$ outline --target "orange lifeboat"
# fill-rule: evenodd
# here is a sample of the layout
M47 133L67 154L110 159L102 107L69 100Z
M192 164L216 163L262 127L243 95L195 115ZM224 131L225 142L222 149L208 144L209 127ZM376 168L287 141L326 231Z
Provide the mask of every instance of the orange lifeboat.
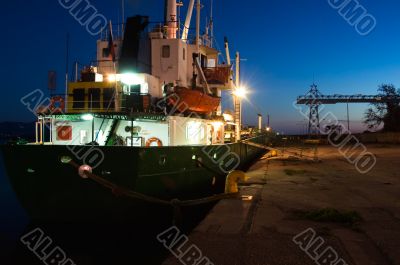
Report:
M219 97L214 97L204 93L202 91L196 90L180 87L176 87L175 92L168 96L168 104L172 107L177 109L180 113L187 112L194 112L202 114L206 114L217 111L220 104L221 98Z

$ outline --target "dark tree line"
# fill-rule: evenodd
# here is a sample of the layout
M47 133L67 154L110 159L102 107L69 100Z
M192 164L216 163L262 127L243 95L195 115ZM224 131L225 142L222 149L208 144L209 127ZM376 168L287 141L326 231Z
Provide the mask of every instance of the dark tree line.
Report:
M365 112L365 117L364 122L368 127L370 129L376 129L383 124L383 131L388 132L400 132L400 103L387 102L385 103L373 103L371 107ZM400 90L395 88L393 84L382 84L378 89L379 96L383 97L387 97L400 96Z

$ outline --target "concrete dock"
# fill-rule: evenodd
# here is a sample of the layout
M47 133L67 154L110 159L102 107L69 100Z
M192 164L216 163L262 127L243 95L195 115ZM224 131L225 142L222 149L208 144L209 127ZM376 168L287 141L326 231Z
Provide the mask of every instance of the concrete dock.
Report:
M378 162L368 174L360 174L334 147L326 146L318 148L318 156L321 161L317 162L289 157L269 159L265 157L259 160L247 173L250 178L247 185L241 188L241 194L250 196L251 200L221 200L189 236L189 241L200 249L203 255L209 259L209 264L284 265L332 264L341 265L387 265L400 264L400 164L400 146L370 145L367 150L376 156ZM183 264L172 254L163 265ZM335 214L327 217L317 215L327 209Z

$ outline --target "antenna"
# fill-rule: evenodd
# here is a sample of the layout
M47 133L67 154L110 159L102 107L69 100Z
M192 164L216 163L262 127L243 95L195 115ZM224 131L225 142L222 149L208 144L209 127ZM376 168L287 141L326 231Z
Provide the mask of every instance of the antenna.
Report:
M122 29L121 27L122 36L124 36L124 31L125 15L125 1L123 0L121 0L122 10Z
M205 34L207 38L209 35L209 25L210 27L209 21L207 16L206 15L205 22L205 26L206 24L205 29Z
M197 9L196 24L196 44L197 50L196 48L198 55L200 52L200 29L201 11L201 0L197 0L196 11Z
M178 11L178 30L177 28L178 33L177 38L180 39L181 37L181 7L185 6L184 5L182 1L180 1L177 3Z
M118 11L118 19L117 23L118 22L117 26L118 26L117 36L119 39L121 31L120 30L121 25L120 21L120 17L119 10Z
M211 44L210 46L212 49L213 45L214 34L213 19L213 0L211 0L210 15L210 34Z
M67 33L66 38L66 64L65 81L65 94L67 98L68 92L68 84L69 68L69 37L70 39L69 33Z
M52 70L48 71L48 88L50 92L50 95L52 91L56 90L57 85L56 87L57 76L56 71Z

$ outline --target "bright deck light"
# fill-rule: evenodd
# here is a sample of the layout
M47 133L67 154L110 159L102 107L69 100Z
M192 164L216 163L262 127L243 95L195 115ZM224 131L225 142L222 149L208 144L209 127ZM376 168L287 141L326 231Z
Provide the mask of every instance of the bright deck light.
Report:
M233 93L236 96L240 98L241 98L245 97L248 91L247 90L245 87L239 87L235 89Z
M110 83L118 81L119 76L115 74L111 74L107 76L109 77L107 78L109 82L112 82Z
M94 116L91 114L85 114L81 116L82 119L86 121L90 121L94 119Z
M125 74L121 74L121 82L125 84L131 86L129 85L134 85L143 84L144 82L143 78L138 75L139 74L131 73L127 73Z
M223 123L219 121L216 121L212 122L212 124L214 128L216 131L220 130L220 129L223 125Z
M234 121L233 115L228 113L224 113L223 116L225 121L230 122L230 121Z

